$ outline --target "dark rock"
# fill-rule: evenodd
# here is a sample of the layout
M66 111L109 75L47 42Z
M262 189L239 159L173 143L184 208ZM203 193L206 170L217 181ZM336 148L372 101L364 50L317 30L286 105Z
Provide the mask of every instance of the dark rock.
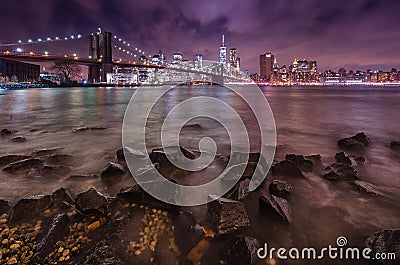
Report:
M390 145L390 149L396 152L400 152L400 141L392 141Z
M10 222L14 223L18 223L29 222L40 218L44 215L44 211L48 209L52 206L53 202L53 197L50 195L36 195L38 196L33 196L21 199L17 203L12 209L10 215Z
M359 165L363 165L367 163L367 159L364 157L363 156L355 158L355 160L358 166Z
M0 215L4 214L5 213L9 214L8 213L11 209L11 203L8 201L4 199L0 199Z
M89 214L98 212L104 215L108 214L108 201L106 197L95 189L96 188L90 188L90 189L78 195L75 201L75 206L76 204L77 209L83 213Z
M52 148L48 148L40 149L33 151L32 156L38 157L40 156L44 156L56 153L63 148L61 147L56 147Z
M126 174L126 170L125 169L122 165L111 162L109 162L103 170L101 174L102 181L111 182L120 180L121 177Z
M251 163L259 164L262 168L265 173L266 173L268 169L268 165L264 156L260 153L247 153L237 152L233 152L231 156L229 156L229 160L232 160L232 163L236 164L247 163ZM248 154L248 159L246 162L246 157Z
M366 246L372 250L371 257L374 257L378 253L395 253L395 259L389 260L391 259L379 260L385 265L398 265L400 257L400 228L390 230L384 230L376 232L367 238L366 242Z
M14 137L10 140L13 142L26 142L26 138L23 136L17 136L15 137Z
M53 207L57 209L61 209L62 210L71 208L72 205L74 205L74 201L71 194L69 190L64 188L60 188L52 194L53 196L53 200L54 202Z
M137 184L134 185L127 188L121 189L117 194L117 198L130 203L137 203L142 201L144 197L144 192L141 187Z
M66 214L58 214L53 217L48 226L45 230L43 237L38 244L33 259L40 262L54 250L54 246L58 241L62 241L64 237L68 235L69 231L69 227L68 227L70 220Z
M279 217L285 222L289 223L292 221L291 216L289 204L285 199L273 195L269 196L263 195L259 197L259 207L264 211L269 214L274 214L274 215Z
M163 152L163 153L171 155L172 157L177 156L178 150L179 152L178 147L182 153L186 158L191 159L193 160L196 157L194 153L190 150L182 146L167 146L169 147L161 148L157 148L152 150L152 154L154 152ZM160 161L155 161L151 160L154 162L158 162Z
M123 164L126 165L126 162L124 153L123 149L120 149L116 151L117 161L119 164Z
M306 159L312 161L313 165L313 168L317 170L321 170L323 168L323 164L322 157L320 154L312 154L314 155L309 155L305 156Z
M101 177L95 174L89 175L85 175L75 174L77 175L72 175L67 178L67 180L72 180L87 179L95 179Z
M302 155L291 154L287 154L285 158L289 161L293 163L300 168L301 171L307 172L311 172L313 169L313 162L310 160L304 159L306 158Z
M348 165L355 166L356 164L355 160L348 154L345 152L340 152L335 155L336 162L340 164L344 164Z
M88 127L76 127L78 128L74 128L73 131L74 132L81 132L90 130L90 128Z
M175 242L181 251L186 254L194 247L204 238L204 234L202 229L198 224L193 214L193 213L185 211L183 212L181 211L176 214L172 215L172 221L175 228L174 233Z
M234 200L240 201L242 200L249 195L249 191L250 179L246 179L242 181L241 181L236 185L235 186L233 191L227 195L228 198Z
M73 159L73 156L68 154L54 154L46 157L45 160L47 163L54 164L66 164L70 163Z
M251 265L257 261L257 252L259 245L258 239L252 237L246 236L236 236L227 242L223 250L223 259L226 263L224 264L231 265L237 264L244 265Z
M348 149L357 149L361 150L367 148L370 143L371 142L369 138L366 136L364 132L363 132L356 134L356 135L349 138L344 138L339 140L338 142L338 146Z
M168 208L171 206L167 204L175 204L178 202L180 194L178 189L176 186L177 182L173 179L169 178L164 180L158 180L143 182L141 182L141 187L146 191L144 194L144 203L156 208ZM162 202L152 197L149 193L152 194L157 194L162 195L165 200L166 201Z
M38 170L43 169L44 165L44 161L40 159L36 158L29 158L27 159L19 161L15 162L14 162L3 168L3 172L4 171L11 173L18 171L25 170L35 169Z
M187 128L198 130L202 130L204 129L200 124L196 123L194 124L187 124L182 127Z
M93 127L89 127L90 130L95 130L93 131L100 130L105 130L109 128L105 127L99 126L95 126Z
M6 129L2 129L0 133L1 136L6 136L11 135L17 132L16 130L5 128Z
M278 175L290 177L299 178L305 178L305 177L301 171L298 166L291 162L287 160L284 160L280 162L272 167L272 171L273 175Z
M374 195L382 195L382 193L377 190L376 186L370 183L364 181L356 180L352 182L353 185L356 189L369 194Z
M250 226L250 223L246 209L243 203L241 202L223 198L218 199L213 201L208 204L208 215L216 231L217 235L221 236L235 232L239 231Z
M0 165L4 165L12 163L23 160L30 158L31 158L30 156L20 155L5 155L0 157Z
M339 180L357 180L358 178L358 174L357 170L353 167L349 165L341 164L332 164L331 166L326 169L324 175L322 176L328 180L334 181Z
M288 198L290 195L292 188L286 181L278 180L273 180L269 186L269 190L271 194L279 197Z

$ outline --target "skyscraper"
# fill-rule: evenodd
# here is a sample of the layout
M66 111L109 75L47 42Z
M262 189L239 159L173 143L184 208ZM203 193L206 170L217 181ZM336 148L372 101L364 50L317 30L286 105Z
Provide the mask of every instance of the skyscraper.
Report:
M272 53L264 53L266 54L262 54L259 56L259 60L260 74L261 78L266 78L264 79L269 80L270 76L273 72L274 56Z
M236 68L237 66L237 52L236 48L231 48L229 51L229 63L231 67Z
M222 43L220 47L220 63L226 64L227 50L225 49L227 49L224 42L224 35L222 35Z

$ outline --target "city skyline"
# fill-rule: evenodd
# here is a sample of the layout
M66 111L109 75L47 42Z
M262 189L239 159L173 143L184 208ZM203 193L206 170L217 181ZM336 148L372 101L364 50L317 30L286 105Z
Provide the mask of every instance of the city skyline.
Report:
M0 20L3 25L13 25L0 28L0 42L10 42L20 39L53 36L61 32L68 34L76 32L91 32L99 26L106 30L120 35L127 34L130 41L140 47L146 47L146 53L153 54L162 49L170 59L174 52L181 52L185 57L194 58L196 54L203 54L205 59L218 60L221 35L225 35L227 48L236 48L240 53L242 69L257 72L259 55L270 51L274 53L280 65L292 63L293 59L309 58L318 61L320 70L336 70L343 66L347 69L364 70L369 68L373 70L399 68L399 61L400 38L396 31L396 26L400 20L397 11L400 3L395 1L353 1L349 3L342 1L320 5L318 1L312 0L299 3L255 1L173 1L166 3L162 1L141 2L123 1L80 1L52 1L40 0L34 3L27 1L4 1L2 7L3 13Z

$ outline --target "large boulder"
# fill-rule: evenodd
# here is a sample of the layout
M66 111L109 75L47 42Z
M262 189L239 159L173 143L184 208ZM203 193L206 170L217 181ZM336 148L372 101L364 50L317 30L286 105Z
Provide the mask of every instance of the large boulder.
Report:
M52 194L53 196L53 207L60 210L70 209L74 204L74 201L72 196L69 190L65 188L61 188L57 190Z
M229 161L230 161L235 164L241 163L245 163L246 157L247 155L248 157L248 163L254 163L260 165L265 173L267 172L268 166L267 162L264 156L260 153L256 152L252 153L234 152L228 157Z
M108 201L106 197L95 189L96 188L90 188L90 189L78 195L75 201L76 206L79 211L85 214L98 213L105 215L108 213Z
M340 152L335 155L336 162L339 164L344 164L354 166L357 164L355 160L348 154L345 152Z
M38 219L44 216L44 212L48 209L52 207L53 201L53 195L36 195L38 196L33 196L21 199L17 203L12 209L10 213L10 223L17 223L30 222Z
M301 171L306 172L311 172L313 169L313 163L312 161L307 159L302 155L291 154L287 154L285 158L289 161L293 163L300 168Z
M366 148L371 142L371 140L366 136L364 132L361 132L349 138L344 138L339 140L337 144L338 144L338 146L343 148L348 149L362 150Z
M126 158L130 159L134 159L134 160L138 159L142 160L146 158L148 156L139 150L136 150L129 147L124 147L124 149L120 149L116 151L117 160L119 164L123 164L126 165ZM124 156L126 155L127 157Z
M29 158L27 159L19 161L15 162L14 162L3 168L3 171L10 173L13 173L19 171L30 170L32 169L39 170L43 169L44 165L44 161L42 159L36 158Z
M239 231L250 226L250 223L246 209L242 202L232 200L224 198L220 198L213 201L208 204L208 215L211 221L218 236L223 236L235 232Z
M229 265L233 265L237 264L244 265L251 265L257 261L257 252L259 245L258 239L252 237L246 236L236 236L230 240L226 243L223 249L223 259L226 263L223 264Z
M400 141L392 141L390 145L390 149L396 152L400 152Z
M277 175L289 177L298 178L305 178L305 177L297 165L292 162L287 160L283 160L272 167L272 171L273 175Z
M366 241L366 246L372 250L371 258L378 253L395 253L395 259L391 259L379 260L385 265L396 265L400 264L399 262L400 258L400 228L389 230L384 230L376 232L368 237Z
M269 187L270 194L280 197L284 198L288 198L290 195L292 188L286 181L274 179L269 186Z
M259 197L259 206L261 210L268 214L272 214L278 217L285 222L288 223L292 222L292 221L289 204L285 199L273 195L269 196L263 195Z
M322 157L320 154L311 154L313 155L309 155L305 156L305 159L312 161L313 165L313 169L316 170L321 170L323 168L323 164Z
M53 217L49 224L46 228L42 239L38 243L36 249L35 254L33 258L35 261L39 263L54 250L54 246L58 241L62 241L64 237L68 235L69 230L68 226L70 220L66 214L58 214Z
M124 176L126 173L126 171L123 165L111 162L109 162L105 167L101 173L101 179L106 182L112 182L119 181L123 175Z
M236 182L240 180L250 179L254 176L257 179L261 179L264 175L263 170L261 166L254 162L251 162L247 163L243 163L234 165L226 169L221 176L221 180L226 181L232 181Z

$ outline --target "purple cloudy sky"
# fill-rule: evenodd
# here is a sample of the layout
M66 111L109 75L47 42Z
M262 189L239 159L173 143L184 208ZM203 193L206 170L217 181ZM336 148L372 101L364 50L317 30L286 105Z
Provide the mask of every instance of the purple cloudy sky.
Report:
M360 69L367 68L389 70L393 67L400 68L400 1L394 0L337 0L333 1L313 0L292 1L288 0L273 1L267 0L100 0L34 0L5 0L1 2L0 31L0 42L7 42L22 39L93 32L100 26L105 30L112 32L127 39L152 55L161 49L166 52L168 59L174 51L182 52L187 59L192 59L196 53L202 53L206 59L217 60L221 34L225 34L227 47L236 47L242 60L242 69L247 69L251 72L258 71L258 55L267 51L273 52L278 59L278 64L290 64L295 57L317 60L320 70L335 69L343 65L347 68Z

